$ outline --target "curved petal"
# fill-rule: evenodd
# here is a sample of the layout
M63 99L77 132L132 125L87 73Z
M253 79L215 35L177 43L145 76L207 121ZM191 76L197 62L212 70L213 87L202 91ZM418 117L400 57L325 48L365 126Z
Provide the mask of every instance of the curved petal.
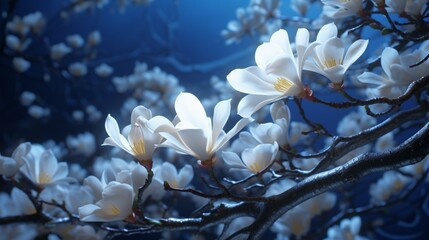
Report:
M242 154L242 157L243 161L249 170L253 172L253 173L257 173L262 171L266 169L273 161L278 151L278 147L277 143L273 143L275 144L261 144L255 147L256 148L245 149Z
M100 207L94 204L88 204L78 208L78 211L79 217L81 221L90 222L104 221L105 220L93 214L95 211L100 209Z
M250 132L244 131L242 132L240 132L239 137L240 141L244 144L250 146L255 146L259 144L261 142L258 142L255 138Z
M239 115L245 118L249 117L255 112L260 109L264 106L281 98L283 96L277 95L267 95L269 96L261 95L247 95L241 99L238 105L237 111L238 115Z
M343 63L346 67L347 68L351 65L363 54L366 49L368 44L368 40L364 40L360 39L360 40L355 41L348 49L344 58Z
M285 29L281 29L273 33L273 34L270 39L270 43L273 43L277 45L282 49L283 53L287 54L290 57L294 57L290 43L289 37L287 31L283 30Z
M55 173L52 177L52 181L57 181L63 179L67 177L69 171L68 168L68 164L65 162L60 162L59 164L58 162L58 167Z
M40 173L42 172L52 178L52 177L56 172L58 169L58 162L51 150L45 150L40 157L39 165Z
M178 187L183 188L187 187L192 180L194 176L194 172L192 166L188 164L185 165L185 166L181 168L178 174Z
M329 68L342 64L342 62L344 55L344 44L342 40L336 37L328 39L325 43L324 42L321 46L323 50L323 56L319 56L320 60L324 62L325 68ZM334 64L329 62L330 61L335 61Z
M225 100L218 103L216 105L214 109L213 120L213 129L211 143L215 143L220 134L224 127L230 115L231 105L231 99L227 100Z
M209 149L207 149L207 139L203 130L201 129L185 129L178 131L178 135L179 135L182 141L187 147L189 149L193 152L190 154L199 160L203 161L208 160L211 156L213 148Z
M234 136L245 127L249 123L254 121L254 119L250 118L244 118L240 120L239 120L233 128L229 131L228 132L221 141L218 142L216 147L214 148L217 150L219 149Z
M357 77L360 82L368 84L373 84L379 86L388 83L388 79L385 78L379 75L372 72L365 72L363 73Z
M120 134L119 127L117 121L109 114L106 119L105 124L105 128L110 138L106 138L105 143L104 141L103 145L110 145L119 147L128 152L131 153L131 148L127 140L124 136Z
M384 49L381 56L381 65L385 73L390 77L392 76L392 74L390 68L393 64L400 64L399 55L399 54L396 49L389 47L388 47Z
M324 42L329 39L337 36L338 32L336 25L334 23L331 23L324 25L319 31L317 35L316 41L319 42Z
M178 175L176 167L172 164L168 162L164 162L162 165L161 170L161 174L163 181L168 182L171 186L175 188L179 186L177 186L177 181Z
M188 122L197 127L201 129L205 129L208 127L206 119L207 115L203 106L198 98L192 94L185 92L181 92L177 97L175 103L175 107L176 113L180 121Z
M235 152L231 152L223 151L222 154L223 161L232 168L247 168L245 164L244 164L240 158Z
M136 122L138 117L142 117L146 119L151 119L152 117L152 112L144 106L140 105L140 106L135 107L132 112L131 117L131 124L135 123Z
M156 116L147 121L146 123L149 129L156 133L161 132L175 132L176 130L173 124L173 123L163 116Z
M248 94L253 94L268 95L272 94L275 90L272 83L267 81L270 77L263 71L260 68L252 66L254 67L249 67L245 69L236 69L231 72L227 75L227 79L230 85L237 91Z
M255 59L256 65L260 68L265 70L266 66L272 61L286 54L287 53L284 53L282 48L279 45L271 43L264 43L257 47L257 48L255 52Z

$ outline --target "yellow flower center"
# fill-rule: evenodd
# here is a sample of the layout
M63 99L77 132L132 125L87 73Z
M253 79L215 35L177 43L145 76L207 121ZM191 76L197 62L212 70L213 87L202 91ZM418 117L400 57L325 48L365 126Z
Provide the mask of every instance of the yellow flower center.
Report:
M280 77L278 77L276 83L275 81L274 86L275 90L276 90L282 93L286 93L294 84L293 82L287 79Z
M52 179L50 175L45 172L42 171L42 173L41 171L38 177L38 183L41 184L46 184L51 183Z
M331 58L326 59L324 62L325 67L327 68L331 68L336 66L342 64L342 60L340 58L338 61L335 59L331 57Z
M133 152L137 155L135 156L140 156L145 154L145 144L143 139L142 139L138 141L133 143L131 147Z
M120 210L117 206L113 205L114 206L111 206L108 212L109 215L115 216L120 214Z

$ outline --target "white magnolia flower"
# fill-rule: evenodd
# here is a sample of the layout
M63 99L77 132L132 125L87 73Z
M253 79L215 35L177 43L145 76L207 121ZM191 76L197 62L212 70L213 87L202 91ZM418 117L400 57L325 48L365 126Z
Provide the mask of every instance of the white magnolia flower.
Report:
M123 220L129 216L132 212L132 208L134 197L134 193L133 189L130 185L122 183L116 182L110 182L103 190L101 200L94 204L88 204L83 206L78 209L79 213L79 217L81 221L92 222L108 222L112 221Z
M40 106L36 105L31 105L27 110L28 114L35 119L39 119L50 115L50 109L48 108L44 108Z
M113 72L113 68L112 67L108 65L103 63L95 68L95 72L97 76L105 78L110 76Z
M276 142L273 144L260 144L253 148L249 148L245 149L242 153L241 159L236 153L232 152L223 152L222 155L223 159L227 164L233 168L244 169L248 170L254 174L261 173L267 169L273 162L278 152L278 145Z
M87 66L85 63L81 62L77 62L73 63L68 66L68 70L72 76L79 77L85 76L86 75L88 71Z
M312 217L304 208L295 207L282 216L272 225L270 229L277 234L277 239L289 239L290 235L294 235L296 239L300 239L307 234L310 229L311 221Z
M390 132L388 133L377 139L377 140L374 147L376 152L384 152L389 150L393 148L395 145L394 135L393 132Z
M245 118L242 119L226 134L223 129L230 115L230 100L225 100L217 103L214 109L213 119L208 117L202 104L198 98L191 94L182 92L176 99L175 104L175 108L178 122L175 126L168 119L161 117L157 118L159 122L159 126L155 130L161 134L166 140L159 146L166 147L170 147L174 149L179 153L192 155L203 163L211 164L214 160L213 158L216 152L253 119Z
M41 187L44 187L48 185L71 181L72 179L67 177L68 173L68 166L66 162L62 162L58 163L57 159L51 150L46 150L42 147L38 147L33 145L28 153L23 158L25 163L20 169L23 174L30 180Z
M361 226L361 218L358 216L356 216L350 219L343 219L340 224L341 225L336 225L328 229L327 236L328 237L324 239L326 240L331 240L348 239L360 240L364 240L368 239L364 237L359 235L359 233Z
M118 124L114 118L109 115L106 119L105 126L106 132L108 133L109 137L105 139L103 145L109 145L119 147L135 157L138 161L151 161L156 145L162 141L162 135L155 133L151 130L156 128L158 124L157 117L152 118L152 112L143 106L137 106L133 111L131 115L131 124L124 128L124 132L128 132L128 139L120 133Z
M66 144L68 148L72 150L75 154L80 154L86 157L88 157L95 153L96 149L96 143L95 136L89 132L84 132L86 133L82 133L75 136L67 136L66 140Z
M406 177L400 173L392 171L384 172L382 179L381 177L377 182L370 185L369 193L370 193L373 202L384 202L387 200L393 195L400 192L411 180L410 178Z
M84 39L78 34L74 34L66 37L66 40L69 45L73 48L78 48L84 45Z
M46 23L46 19L45 18L41 12L37 11L38 12L30 13L23 17L23 22L30 27L33 32L36 33L40 33L44 27Z
M27 38L23 40L20 40L17 36L10 34L6 36L6 45L10 48L15 51L21 52L26 50L30 44L31 44L32 40Z
M416 67L410 68L409 66L419 61L419 59L424 58L427 53L427 49L424 48L424 43L422 47L411 53L400 55L394 48L388 47L383 50L381 57L381 65L383 73L380 75L370 72L365 72L358 76L358 80L369 85L375 87L370 87L366 89L366 93L370 98L379 97L396 98L403 94L411 83L412 82L420 78L429 74L429 63L425 62Z
M93 46L98 45L101 41L101 35L99 31L96 30L92 32L88 35L87 42L89 46Z
M21 73L25 72L31 67L31 63L25 59L21 57L14 57L12 61L13 65L13 66L17 72Z
M329 17L334 18L343 18L351 16L358 15L359 13L362 9L362 0L322 0L323 5L324 3L323 9L323 13Z
M177 172L177 171L176 167L172 164L168 162L164 162L161 167L161 172L162 180L168 183L172 188L181 189L186 188L192 180L194 175L194 173L193 169L191 165L187 164Z
M0 195L0 217L27 215L35 214L36 210L33 204L27 195L21 190L15 187L14 187L9 195L3 192Z
M23 91L20 96L20 101L23 106L28 106L32 104L35 100L36 99L36 95L32 92L27 91Z
M305 70L315 72L325 76L335 85L342 85L344 75L347 70L364 52L368 44L368 40L364 40L360 39L352 43L346 52L344 43L341 39L337 37L337 28L333 22L322 27L318 33L316 42L321 43L313 49L310 54L314 61L306 61L304 67Z
M59 43L52 46L51 45L50 51L50 55L51 59L55 60L59 60L63 58L65 55L69 54L72 50L72 49L63 43Z
M304 90L301 81L301 73L304 61L310 49L314 48L317 43L309 45L309 33L307 29L298 29L295 42L297 53L297 59L293 54L288 34L285 30L279 30L271 36L270 42L264 43L258 47L255 53L255 59L257 66L252 66L245 69L236 69L229 73L227 77L229 84L236 90L248 94L240 102L238 106L238 114L244 117L248 117L259 109L268 104L289 96L299 96L303 94Z
M11 157L7 157L0 154L0 175L2 175L6 177L11 177L15 175L19 170L19 169L24 163L24 157L29 153L31 148L31 144L27 142L23 143L21 143L13 152Z

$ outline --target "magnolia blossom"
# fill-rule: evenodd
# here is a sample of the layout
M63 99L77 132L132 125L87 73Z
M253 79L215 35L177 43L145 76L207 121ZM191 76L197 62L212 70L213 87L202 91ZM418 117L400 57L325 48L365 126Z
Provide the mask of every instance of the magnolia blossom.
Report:
M17 72L21 73L25 72L31 67L31 63L25 59L21 57L14 57L12 61L13 65L13 66Z
M36 99L36 95L32 92L27 91L23 91L20 96L20 101L23 106L28 106L32 104Z
M223 152L222 155L223 159L227 164L233 168L246 169L251 172L255 174L260 173L266 170L273 162L278 152L278 145L276 142L273 144L260 144L253 148L249 148L245 149L242 153L241 159L236 153L232 152Z
M94 204L88 204L83 206L78 209L79 213L79 217L81 221L92 222L108 222L112 221L123 220L129 216L132 212L132 208L134 197L134 193L133 189L130 185L122 183L116 182L110 182L103 190L101 200Z
M71 181L71 179L67 177L68 173L68 166L66 162L61 162L59 163L51 150L47 150L40 146L33 145L28 153L23 157L25 163L20 169L23 174L30 180L41 187L44 187L48 185Z
M324 3L323 9L323 13L329 17L334 18L343 18L356 15L362 10L362 0L322 0L323 5Z
M143 106L137 106L133 111L131 115L131 124L124 128L124 132L129 133L127 134L128 139L120 133L117 121L109 115L106 119L105 126L106 132L108 133L109 137L105 139L103 145L109 145L121 148L133 156L140 161L151 161L156 145L160 143L162 139L161 135L157 133L154 133L152 129L156 128L158 124L158 117L152 118L152 112Z
M81 77L86 75L88 71L87 66L85 63L81 62L76 62L74 63L73 63L68 66L68 70L70 73L72 75L76 77Z
M392 171L384 172L382 179L381 177L377 182L370 185L369 193L370 193L373 202L383 202L387 200L393 195L400 192L411 180L411 179L405 176L400 173Z
M192 180L194 175L194 173L193 169L191 165L187 164L177 172L177 171L176 167L172 164L168 162L166 162L162 164L161 169L162 169L161 174L163 181L167 182L172 188L183 188L187 187Z
M72 50L72 49L63 43L59 43L54 45L50 48L50 55L51 59L55 60L59 60L63 58L65 55L69 54Z
M298 96L302 94L304 90L301 81L301 72L303 67L303 63L308 53L317 43L309 45L309 30L300 28L297 33L295 42L297 58L294 57L288 34L285 30L279 30L272 35L270 41L259 46L255 53L255 59L257 66L253 66L243 69L236 69L229 73L227 77L229 84L236 90L248 94L238 103L238 114L244 117L248 117L259 109L268 104L289 96Z
M427 53L427 47L429 42L425 42L419 49L411 53L400 55L394 48L388 47L383 50L381 57L381 65L383 72L381 75L376 74L372 72L365 72L358 76L358 80L369 85L370 87L366 89L366 93L370 98L379 97L396 98L403 94L411 83L412 82L420 78L429 74L429 65L427 61L418 66L411 68L409 66L417 62L425 57Z
M359 235L359 233L361 226L361 218L358 216L356 216L350 219L343 219L340 224L341 225L336 225L328 229L327 236L326 240L350 239L359 240L364 240L368 239L364 237Z
M73 48L78 48L84 45L84 39L78 34L74 34L66 37L66 40L69 45Z
M97 75L97 76L105 78L110 76L113 72L113 68L112 67L108 65L103 63L95 68L95 72Z
M241 119L228 133L224 133L223 129L230 115L230 100L225 100L216 104L214 111L213 118L208 117L202 104L193 94L181 92L175 102L175 107L178 122L174 125L170 121L163 117L158 117L159 125L155 130L161 134L166 140L159 146L166 147L170 147L174 149L179 153L192 155L203 163L211 164L214 160L213 158L215 153L237 133L244 127L253 120L248 118Z
M342 85L344 75L347 70L364 52L368 44L368 40L358 40L352 43L346 52L343 40L337 37L337 28L334 23L331 23L323 26L320 30L315 41L321 43L313 49L310 54L313 60L314 61L309 60L305 62L304 69L310 71L318 73L326 77L335 85Z
M98 45L101 41L101 35L99 31L98 30L94 30L96 31L93 31L89 34L87 38L87 42L89 46L93 46Z
M6 36L6 45L13 50L16 51L22 52L22 51L26 50L31 43L33 41L30 39L19 39L17 36L10 34Z
M27 111L29 115L35 119L38 119L49 116L50 114L50 110L49 108L45 108L37 105L31 105L28 109Z
M11 157L7 157L0 154L0 175L2 175L6 177L11 177L15 175L18 171L20 167L24 164L24 160L23 157L27 155L29 152L31 148L31 144L27 142L25 143L21 143L13 152Z

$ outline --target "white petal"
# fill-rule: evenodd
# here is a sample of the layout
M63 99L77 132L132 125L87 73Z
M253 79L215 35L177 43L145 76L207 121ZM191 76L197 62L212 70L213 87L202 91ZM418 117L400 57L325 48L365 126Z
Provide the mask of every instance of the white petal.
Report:
M57 160L51 150L45 150L40 157L40 158L39 166L40 172L43 172L51 177L54 175L58 168L58 164Z
M386 78L383 77L372 72L365 72L363 73L357 77L360 82L364 83L378 85L376 86L382 85L388 82Z
M263 43L262 45L258 46L255 52L255 61L258 67L265 70L267 65L272 61L284 55L285 55L282 48L279 45L271 43Z
M178 185L180 188L184 188L187 187L192 180L194 176L194 172L192 166L188 164L187 164L181 169L180 170L178 176Z
M368 44L368 40L364 40L360 39L360 40L355 41L348 49L346 54L344 58L343 65L344 65L348 68L351 65L363 54L366 49Z
M218 103L216 105L214 109L213 120L213 126L212 139L211 143L215 143L219 135L223 129L230 115L231 101L231 99L227 100L225 100Z
M227 142L240 131L249 123L254 121L254 119L250 118L242 118L244 119L240 119L232 129L226 134L222 140L223 141L218 142L216 146L215 147L216 150L220 149L223 145Z
M237 91L248 94L271 95L275 90L273 84L268 81L270 77L258 67L251 67L244 69L236 69L231 72L227 75L227 79L231 86Z
M336 37L332 38L328 40L323 44L321 46L323 50L323 58L319 60L326 61L332 60L338 61L337 65L341 64L340 60L342 60L344 55L344 44L342 40ZM324 67L328 68L328 65ZM321 56L318 57L321 58Z
M247 95L241 99L238 105L237 111L239 115L246 118L246 117L250 117L253 113L260 109L264 106L279 99L279 98L283 96L277 95L267 95L269 96L261 95Z
M210 152L214 149L206 149L207 145L207 139L202 129L184 129L179 131L178 132L178 133L184 144L191 150L193 154L190 155L192 155L199 160L204 161L209 159L213 153L214 152Z
M52 177L52 181L57 181L66 178L68 174L68 166L66 162L60 162L59 164L58 162L58 167L55 173Z
M241 160L239 156L234 152L228 152L224 151L223 153L222 151L222 157L224 161L224 162L232 168L247 168Z
M396 49L389 47L388 47L384 49L381 56L381 65L385 73L390 77L392 77L391 70L390 72L390 67L394 64L400 64L399 55L399 54Z
M110 138L106 139L103 145L110 145L119 147L126 151L130 153L132 153L131 148L127 140L124 136L120 134L119 127L115 118L111 117L109 113L106 119L105 124L105 128Z
M136 120L138 117L142 117L146 119L151 119L152 117L152 112L148 109L145 107L140 105L140 106L135 107L132 112L131 117L131 122L132 124L136 122Z
M176 167L172 164L168 162L164 162L162 165L161 170L161 174L163 181L165 181L172 185L172 187L178 187L173 185L176 185L172 183L177 182L178 175Z
M329 38L336 37L338 33L338 31L336 26L334 23L330 23L325 25L319 30L316 41L319 42L323 42L329 39Z
M190 93L182 92L177 97L175 103L175 109L178 117L181 121L190 123L195 126L201 129L207 129L207 120L206 122L207 115L205 111L203 106L200 101L197 97Z
M281 29L273 33L273 34L270 39L270 43L273 43L281 47L282 51L288 55L289 57L293 57L293 53L291 48L290 43L289 37L287 31Z
M79 217L81 221L91 222L104 221L104 219L100 218L100 217L93 214L95 211L100 209L100 207L94 204L88 204L81 207L80 206L78 210L79 214Z

